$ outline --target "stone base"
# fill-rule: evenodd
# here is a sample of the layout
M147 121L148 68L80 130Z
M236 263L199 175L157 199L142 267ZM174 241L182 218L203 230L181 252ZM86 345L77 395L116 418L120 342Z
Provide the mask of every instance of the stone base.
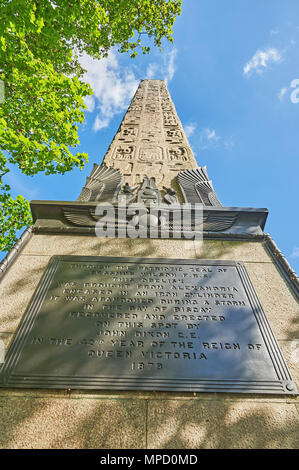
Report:
M100 448L104 449L121 448L177 449L192 448L297 448L299 444L299 398L295 396L248 395L211 393L146 392L74 391L0 389L0 448ZM61 254L103 256L119 256L183 258L226 259L243 261L294 379L298 387L298 355L296 349L298 334L296 327L298 307L292 290L266 249L263 241L250 242L244 241L207 240L200 242L178 240L102 239L87 236L34 234L5 274L1 282L0 309L0 338L8 346L12 339L33 293L51 256Z

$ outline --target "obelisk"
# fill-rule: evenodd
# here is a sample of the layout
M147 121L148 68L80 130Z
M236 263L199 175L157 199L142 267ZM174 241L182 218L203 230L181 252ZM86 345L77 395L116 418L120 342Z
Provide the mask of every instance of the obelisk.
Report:
M103 160L102 165L95 164L91 174L87 179L79 197L78 201L87 202L116 203L123 194L122 200L129 202L137 202L139 190L151 179L152 189L160 193L158 200L169 204L175 202L197 204L210 207L215 206L220 208L221 204L217 197L212 184L208 177L206 167L199 167L197 164L165 82L161 80L142 80L136 92L116 134ZM69 212L66 219L76 224L76 219ZM222 214L221 218L230 224L231 216Z
M197 165L165 83L159 80L142 80L105 157L100 156L76 201L31 201L34 226L27 229L1 264L0 339L6 350L5 361L0 372L0 448L95 448L99 449L234 448L298 448L298 364L296 323L298 316L298 278L271 238L264 231L268 210L262 208L238 207L238 200L230 207L222 207L205 168ZM143 207L147 210L152 205L169 214L170 218L160 217L156 236L133 239L125 230L137 221L134 210ZM97 236L96 227L106 209L115 213L110 225L119 224L119 206L128 213L123 219L122 236ZM173 223L172 214L191 211L193 237L186 239ZM198 225L193 215L196 205L202 206L202 219Z
M181 170L195 168L197 164L172 100L166 86L165 82L161 80L143 80L141 82L103 161L107 166L120 170L129 184L134 185L142 182L144 175L149 175L154 178L159 189L170 186L173 179Z

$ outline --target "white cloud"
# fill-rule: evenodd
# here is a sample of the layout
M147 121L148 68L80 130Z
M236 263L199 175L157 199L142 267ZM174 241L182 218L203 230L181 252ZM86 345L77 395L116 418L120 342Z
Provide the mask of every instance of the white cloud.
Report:
M84 76L84 80L89 83L94 93L91 97L87 97L85 102L88 107L88 111L92 112L96 109L98 112L93 125L93 130L96 131L108 126L112 118L123 111L128 107L129 103L135 92L139 83L132 71L127 68L121 68L113 51L111 51L106 59L96 60L85 54L80 59L81 64L86 71Z
M175 59L177 55L177 49L173 49L171 52L166 55L166 73L164 77L165 82L167 83L172 80L173 77L176 69L175 66Z
M285 87L281 88L281 89L277 95L279 100L281 101L283 100L285 95L287 91L287 89L288 88Z
M260 74L267 68L270 63L277 63L282 60L282 56L280 52L275 48L270 48L264 51L260 50L256 52L249 62L245 65L243 69L243 74L248 77L252 72L256 72Z
M148 65L146 72L146 78L151 79L161 79L165 80L166 84L167 84L172 80L176 70L175 61L177 54L177 49L174 48L169 52L164 53L159 56L160 60L159 62L153 62Z
M199 136L199 150L214 149L219 149L219 148L227 150L231 150L235 145L233 138L224 138L218 135L217 134L215 129L206 127L207 128L203 128L198 132L196 132L197 126L198 125L194 123L190 123L184 126L184 130L187 137L188 138L195 133Z
M126 110L139 84L139 80L128 67L121 67L118 61L115 53L111 51L106 59L96 60L85 54L79 59L82 66L86 71L83 79L90 85L93 90L94 94L85 98L85 103L87 107L87 112L97 112L92 128L96 132L109 126L111 119L116 115ZM176 69L175 64L175 60L177 53L177 49L172 49L171 51L161 54L159 62L150 63L147 68L145 78L163 79L168 83L172 80Z
M223 144L225 149L228 150L232 150L230 149L234 148L235 144L234 140L231 138L224 140Z
M202 129L199 135L200 150L213 149L224 149L229 151L230 150L235 146L235 141L231 138L224 138L220 136L216 133L215 129L205 128L203 129Z
M184 130L187 137L188 138L193 134L196 129L196 124L192 123L189 124L185 126L184 125Z
M292 253L290 254L290 258L298 258L299 256L299 247L294 247Z
M147 68L146 73L146 77L147 79L151 79L155 78L159 68L157 63L151 63Z
M202 150L214 147L218 145L218 141L220 140L220 136L217 135L215 129L205 128L201 130L199 138L201 151Z
M270 31L270 35L273 36L279 34L279 29L277 28L275 28Z
M111 117L107 116L102 119L97 115L93 124L92 129L96 132L104 128L108 127L111 119Z
M220 136L217 136L215 130L213 129L205 128L202 132L204 137L209 141L215 141L217 142L220 138Z
M87 111L89 112L93 112L95 108L95 98L92 96L86 96L84 100L85 104L87 107Z

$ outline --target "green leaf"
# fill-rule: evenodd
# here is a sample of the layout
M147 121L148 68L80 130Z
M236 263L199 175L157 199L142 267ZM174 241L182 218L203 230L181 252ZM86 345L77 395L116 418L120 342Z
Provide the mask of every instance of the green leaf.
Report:
M133 59L139 52L150 53L149 39L161 49L162 39L172 41L172 27L181 10L181 0L80 0L73 2L62 0L41 0L37 1L21 0L0 0L0 22L1 26L0 47L0 77L5 83L5 100L0 107L0 207L1 211L0 220L1 226L0 249L5 250L10 248L16 239L16 233L23 227L32 223L28 201L20 195L15 198L11 198L9 186L5 182L5 176L9 170L6 164L15 165L26 175L34 175L40 172L47 174L63 174L77 167L82 169L89 155L70 151L79 145L78 124L84 121L84 98L92 93L91 87L82 80L84 72L77 58L84 53L98 59L107 57L109 50L116 45L121 53L128 53Z

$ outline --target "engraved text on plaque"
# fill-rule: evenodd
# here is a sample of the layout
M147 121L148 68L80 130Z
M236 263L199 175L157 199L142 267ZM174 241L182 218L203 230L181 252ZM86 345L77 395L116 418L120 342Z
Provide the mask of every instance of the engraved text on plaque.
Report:
M53 256L35 293L9 351L0 376L0 385L6 387L104 389L126 389L278 393L297 393L290 374L243 264L231 261L153 259L67 256Z

